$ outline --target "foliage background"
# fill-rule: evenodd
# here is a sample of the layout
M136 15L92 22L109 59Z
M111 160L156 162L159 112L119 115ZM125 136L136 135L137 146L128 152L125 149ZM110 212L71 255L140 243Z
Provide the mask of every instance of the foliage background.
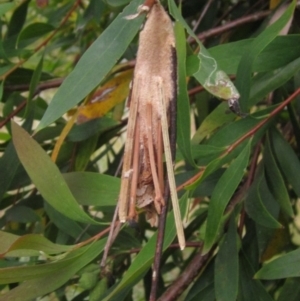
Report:
M151 266L154 256L156 233L140 215L138 227L123 227L109 254L106 268L101 270L99 264L119 192L119 168L123 151L127 111L125 104L138 44L138 31L145 17L129 21L123 17L135 13L140 1L116 0L66 1L0 1L1 29L0 66L1 88L0 228L0 274L1 300L148 300L151 286ZM178 114L178 146L175 170L182 212L185 216L187 247L182 253L177 247L172 212L168 215L158 294L161 300L291 300L300 300L299 275L300 246L299 229L300 166L299 157L300 134L299 121L300 41L299 28L300 12L295 2L279 4L275 1L182 1L182 15L171 0L163 3L174 18L177 43L179 83ZM232 93L220 88L214 80L208 85L207 79L215 68L230 75L241 95L241 109L249 114L243 118L228 112L227 105L211 94L227 99ZM95 97L102 97L102 102L92 102ZM195 35L204 43L199 47ZM230 79L222 78L231 86Z

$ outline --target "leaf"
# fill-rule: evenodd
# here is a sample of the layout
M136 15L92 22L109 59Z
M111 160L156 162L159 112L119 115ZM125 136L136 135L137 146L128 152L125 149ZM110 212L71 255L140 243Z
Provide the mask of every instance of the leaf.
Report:
M300 58L298 58L293 61L287 64L279 70L276 70L262 75L260 74L254 77L252 81L252 84L250 93L249 104L253 105L262 100L266 96L273 91L282 86L293 76L300 70Z
M238 240L236 228L235 217L233 216L230 221L229 225L229 229L227 233L224 237L219 247L219 251L217 254L215 262L215 293L217 301L227 301L236 300L237 295L238 291L239 269L238 264ZM230 256L227 255L230 254Z
M275 200L279 203L281 207L285 212L287 214L291 217L293 216L293 211L290 199L283 179L272 152L270 143L270 137L268 134L266 146L264 154L264 162L266 170L268 177L267 176L268 183L272 193L275 198Z
M112 128L119 124L119 123L114 120L111 118L106 117L102 117L102 118L95 119L73 127L67 137L68 141L77 142L85 140L97 134L102 133L107 130Z
M186 39L184 29L182 25L177 21L174 28L176 40L176 47L178 71L178 85L177 118L177 140L178 146L182 154L189 164L194 167L197 167L193 159L191 148L191 144L190 139L191 136L190 131L190 110L189 99L187 91L186 76Z
M6 220L9 221L21 223L30 223L39 222L41 219L39 215L32 209L28 207L20 205L17 205L10 208L6 211Z
M296 1L293 1L291 4L277 21L271 25L256 37L249 48L244 54L239 65L237 72L236 85L241 95L240 103L243 111L247 111L245 110L248 109L248 103L250 92L251 76L253 69L253 64L255 60L262 51L272 42L279 33L283 27L287 24L292 16L295 8Z
M49 255L57 254L69 251L74 247L70 246L55 244L50 241L44 237L40 235L36 234L29 234L20 237L15 240L5 251L0 254L1 257L6 256L10 257L11 256L23 256L18 254L22 254L21 252L17 253L14 251L19 250L36 250L35 256L41 255L41 252L45 253Z
M286 280L281 290L278 298L277 301L287 301L285 300L294 301L298 301L300 297L300 287L299 278L289 278L291 279L286 279Z
M66 234L75 239L79 239L77 238L80 237L84 240L89 239L90 235L85 231L84 232L85 227L77 222L73 221L75 220L70 219L56 210L51 206L47 203L44 204L45 211L47 215L51 221L62 233Z
M67 111L77 104L102 81L124 52L142 24L144 18L140 17L133 20L126 20L125 17L136 12L138 6L143 1L139 0L134 0L124 10L106 29L100 36L88 49L80 59L75 68L64 81L53 98L36 131L40 130L52 123L60 117Z
M155 253L154 253L157 237L157 232L156 232L138 254L121 280L117 285L102 301L120 300L120 298L125 296L128 291L143 277L152 264ZM163 246L163 250L166 250L168 246L172 243L176 235L176 230L173 212L171 211L167 217L164 242ZM181 198L179 202L181 211L181 216L183 216L186 209L186 205L187 201L188 193L185 193Z
M292 35L282 36L278 36L273 40L259 53L252 66L254 72L267 72L276 70L284 67L293 61L299 58L300 44L300 34L296 35ZM236 74L240 62L242 57L249 49L254 39L251 38L219 45L209 48L209 52L217 61L221 69L230 74ZM191 61L194 65L197 61L197 56L187 58ZM191 68L194 66L188 66Z
M248 215L257 223L266 227L273 228L280 228L283 226L275 219L279 217L278 216L278 209L276 218L266 207L265 204L269 202L269 209L270 208L275 201L268 188L264 177L260 177L262 178L253 183L248 196L245 201L245 208Z
M63 174L63 177L76 200L79 204L83 205L106 206L116 206L120 188L120 179L118 178L102 174L89 172L72 172Z
M36 22L34 23L29 25L23 29L20 33L18 37L17 43L18 47L26 46L27 44L35 42L38 39L50 32L56 29L55 28L55 27L48 23L44 23Z
M8 248L16 241L19 239L19 236L15 235L14 234L2 231L0 231L0 242L1 240L0 249L0 253L5 253Z
M30 1L31 0L27 0L23 2L15 9L11 18L10 21L6 35L6 38L8 38L18 34L21 30L25 22L27 14L28 5Z
M1 169L0 176L0 201L2 200L3 196L10 186L17 170L19 166L19 160L16 152L12 142L9 142L7 146L4 153L0 159L0 171Z
M298 197L300 197L300 164L299 160L294 151L291 147L284 139L280 133L277 130L273 129L270 132L270 142L273 148L276 159L280 168L288 182L291 184Z
M90 160L92 155L95 151L97 147L98 137L100 136L96 135L87 139L83 142L78 145L76 158L75 161L75 171L84 171L86 168Z
M214 284L214 262L211 262L204 270L200 277L198 277L186 296L185 301L214 301L215 299Z
M291 277L299 277L300 273L299 266L298 266L300 258L300 250L299 248L295 250L286 254L282 255L267 263L263 265L263 266L255 275L255 279L266 279L270 280L275 279L281 279Z
M127 4L131 1L129 0L105 0L103 1L107 2L108 5L115 7L122 6Z
M226 114L227 106L225 103L222 103L206 117L197 130L192 139L192 144L196 144L200 143L203 139L213 133L216 129L229 122L233 120L237 117L232 113L230 113Z
M119 103L123 102L128 95L129 91L129 85L131 81L133 75L132 70L123 72L110 80L101 87L95 91L89 103L85 105L78 108L79 115L77 119L77 123L81 123L91 119L98 118L103 116Z
M255 279L253 279L254 271L253 267L245 256L241 256L240 263L240 281L241 285L240 287L242 300L247 301L251 301L255 300L260 301L274 301L272 297L270 295L266 290L263 285L259 280Z
M35 69L31 79L29 91L29 95L27 99L27 104L26 106L25 117L31 109L32 105L32 100L35 94L35 91L38 84L39 83L42 72L43 63L43 59L44 57L42 56L36 68Z
M56 210L68 217L77 221L87 223L98 224L91 218L81 209L71 193L60 172L56 165L51 160L38 143L31 138L28 133L16 124L17 123L12 122L13 142L20 160L31 179L46 201L50 203Z
M22 283L18 286L3 295L0 296L0 301L29 301L53 291L60 287L65 283L79 270L97 257L102 251L105 244L105 240L101 240L91 245L74 251L68 255L68 257L57 262L37 266L21 267L4 269L0 269L0 282L7 281L4 283L17 282L16 279L24 280L25 277L27 280ZM2 278L3 275L8 277Z
M250 153L250 141L249 141L237 158L233 162L224 173L218 182L212 194L209 206L205 236L205 241L203 251L204 254L208 252L215 241L218 235L220 228L222 216L226 207L232 196L239 184L243 176L245 170L248 164L249 157Z
M0 203L5 193L10 187L13 182L14 177L15 178L17 171L20 166L20 162L17 155L15 148L10 138L10 141L7 146L4 153L0 159L0 171L1 169L0 176ZM23 125L24 128L29 130L32 126L33 115L31 111L30 110L26 120Z
M0 17L2 17L5 13L9 11L13 8L15 4L13 3L1 3L0 6Z

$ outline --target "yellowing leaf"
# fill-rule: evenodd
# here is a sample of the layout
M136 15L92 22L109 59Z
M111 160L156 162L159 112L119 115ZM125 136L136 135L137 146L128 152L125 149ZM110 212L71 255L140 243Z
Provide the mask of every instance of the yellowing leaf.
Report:
M90 102L83 106L78 108L78 115L77 122L82 123L92 119L100 117L104 115L108 112L118 104L124 101L127 96L129 92L129 84L131 80L132 76L132 70L126 71L108 81L105 85L98 89L97 89Z
M269 4L269 8L272 9L276 8L281 1L279 0L270 0Z

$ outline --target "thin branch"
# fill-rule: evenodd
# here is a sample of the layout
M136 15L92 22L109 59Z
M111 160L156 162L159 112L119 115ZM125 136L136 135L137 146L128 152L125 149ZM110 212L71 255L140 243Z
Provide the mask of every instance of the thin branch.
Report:
M275 109L269 114L269 116L260 122L253 128L248 132L240 138L225 150L220 156L221 157L225 156L231 152L244 141L248 138L252 136L263 126L267 123L275 116L283 110L286 106L288 104L298 95L300 94L300 88L299 88L289 97L284 101ZM205 170L205 168L202 168L198 173L182 184L177 187L177 191L179 191L192 184L200 178Z
M197 21L192 30L194 31L192 32L195 32L202 20L207 11L211 4L212 4L213 0L208 0L208 1L204 7ZM188 43L190 43L192 39L192 37L189 37L187 40Z
M77 249L82 247L90 243L98 240L110 231L110 226L108 227L94 236L86 240L75 245L74 249ZM118 221L117 223L119 223Z
M41 92L41 91L53 88L55 88L59 87L62 83L64 79L65 78L59 78L57 79L51 80L43 82L38 85L37 84L36 91L37 93ZM28 91L30 86L29 84L22 84L18 85L6 85L3 89L7 92L24 91Z
M206 31L196 36L201 40L204 40L213 36L214 36L218 35L242 25L253 22L257 21L264 18L269 15L272 12L268 10L269 11L264 11L255 13L235 20L214 28ZM196 41L192 38L189 42L193 43Z
M228 148L226 151L226 155L227 154L230 152L243 142L243 141L252 136L262 127L267 123L274 117L279 113L296 97L300 94L300 88L299 88L276 108L271 112L267 118L263 120L259 123L256 126L243 136L230 146Z
M39 45L34 49L34 52L37 52L42 48L48 44L48 43L56 34L67 21L70 17L71 15L80 4L81 2L81 0L77 0L73 5L69 11L67 13L63 19L58 27Z
M186 242L186 248L200 248L203 244L204 243L198 242ZM138 253L143 249L141 248L134 248L127 251L125 252L129 254L134 254ZM180 247L179 243L174 243L169 246L168 249L180 249ZM121 254L123 253L118 253L117 256Z
M8 123L11 119L12 118L22 110L26 105L27 101L26 100L24 101L20 104L19 105L16 109L3 119L0 123L0 129Z
M119 201L118 201L113 217L113 219L111 223L111 226L108 237L107 242L106 242L102 258L100 265L101 270L102 269L105 267L108 255L109 250L115 239L120 229L121 225L121 223L117 222L119 206Z
M214 251L215 247L213 247L207 254L203 255L202 255L200 250L194 257L186 268L180 275L164 293L157 301L169 301L178 300L178 298L182 293L190 284L195 278L198 274L201 269L206 265L208 261L211 257Z

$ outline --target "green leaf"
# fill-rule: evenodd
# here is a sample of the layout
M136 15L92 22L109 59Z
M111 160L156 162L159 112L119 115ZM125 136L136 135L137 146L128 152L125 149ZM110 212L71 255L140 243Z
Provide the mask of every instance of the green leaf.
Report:
M251 88L249 102L250 105L253 105L260 101L270 93L283 85L300 70L300 58L298 58L283 67L279 70L272 71L265 74L259 74L253 78Z
M134 0L123 11L106 29L100 36L88 49L80 59L75 68L64 81L58 90L50 104L37 129L38 131L52 123L60 117L67 111L77 104L102 81L124 52L138 31L143 21L144 17L139 17L133 20L128 20L124 17L136 13L138 6L143 1L139 0Z
M15 4L13 3L4 3L0 4L0 17L4 15L7 12L13 8Z
M102 278L93 289L90 293L89 297L89 301L97 301L101 300L103 296L107 290L107 282L108 282L107 278Z
M74 247L70 246L55 244L50 241L44 237L40 235L36 234L29 234L20 237L13 242L1 255L2 256L14 257L15 256L24 256L21 251L26 250L32 250L37 251L34 256L38 256L42 254L42 252L50 255L57 254L69 251ZM15 251L19 251L18 253Z
M157 237L157 231L149 240L143 248L136 257L125 274L121 280L109 295L102 299L102 301L120 300L120 298L125 296L128 291L143 277L150 267L153 261L154 256L155 252L154 253ZM176 230L173 212L171 211L167 217L164 242L163 246L163 250L166 250L167 248L172 242L176 236ZM181 216L184 216L186 208L188 193L186 193L181 197L180 201Z
M63 174L63 177L76 200L79 204L83 205L106 206L116 206L120 188L120 179L118 178L102 174L89 172L72 172Z
M214 282L214 262L211 262L204 270L200 277L198 277L186 296L185 301L214 301L215 299Z
M278 20L263 31L259 36L255 38L251 45L248 49L244 54L242 58L238 68L236 81L236 85L241 95L240 103L243 111L248 110L248 102L250 93L251 77L253 70L253 65L255 60L262 51L272 42L282 29L288 22L292 18L295 7L296 1L293 1L292 3L286 10Z
M6 36L6 38L8 38L18 34L21 30L25 22L27 14L28 5L30 1L31 0L27 0L23 2L22 2L14 11L9 24Z
M72 252L64 259L52 263L35 266L28 266L4 269L0 269L0 283L9 283L27 280L22 283L21 284L0 297L0 301L29 301L53 291L60 287L70 279L75 273L97 257L102 251L105 244L105 240L101 240L91 245Z
M269 134L267 137L267 141L264 154L264 162L267 174L267 178L269 186L273 195L275 199L280 205L283 210L291 217L293 216L293 210L289 196L283 179L274 157L271 147Z
M21 31L18 37L17 44L19 44L19 47L21 46L20 44L23 42L33 42L40 38L46 34L54 30L56 28L51 25L52 24L46 23L41 23L37 22L29 25Z
M1 169L0 176L0 203L5 193L10 187L13 182L13 178L14 179L18 169L20 166L20 162L17 155L15 148L10 138L10 141L7 146L4 153L0 159L0 171ZM33 115L31 111L30 110L26 120L23 125L24 128L29 130L32 126L33 118L32 114Z
M99 136L98 135L94 135L83 142L79 144L77 154L75 161L75 170L78 171L84 171L86 168L90 160L93 153L96 149Z
M273 129L270 132L270 142L273 147L275 157L278 164L286 179L292 186L299 198L300 196L300 181L299 183L300 175L300 164L299 160L294 151L291 147L289 143L286 142L280 133L277 130Z
M75 239L79 239L77 238L80 237L84 240L90 238L90 235L84 231L85 227L77 222L73 221L75 220L70 219L56 210L51 206L47 203L45 203L44 206L47 215L51 221L59 230Z
M276 219L278 216L278 210L277 213L277 217L275 218L268 209L273 210L270 208L275 201L268 188L264 177L261 177L261 179L257 179L253 184L247 197L245 201L245 208L248 215L257 223L266 227L273 228L282 228L282 226ZM268 208L265 207L269 204Z
M177 113L177 140L178 146L182 154L187 161L191 166L196 167L192 154L191 147L190 136L191 138L190 129L190 110L189 99L187 91L186 78L186 39L184 29L180 22L176 22L174 28L176 39L176 46L178 70L178 90Z
M254 72L266 72L276 70L287 65L298 58L299 58L300 44L300 34L292 34L294 35L278 36L269 44L262 51L255 60L252 67ZM217 61L221 69L230 74L236 74L240 62L243 55L248 51L254 39L244 39L239 41L218 45L208 49L211 54ZM196 57L194 54L193 59L189 56L188 60L194 60L190 62L196 64ZM189 65L189 69L194 67Z
M81 209L70 191L59 170L42 148L40 147L38 143L31 138L29 134L15 123L13 121L12 124L13 142L20 160L31 179L46 201L50 203L56 210L68 217L77 221L87 223L98 224L90 217Z
M281 279L291 277L299 277L300 275L299 265L300 257L300 248L283 255L263 265L263 266L255 275L255 279L269 279L267 280L276 279Z
M1 231L0 232L0 242L1 240L0 248L0 252L1 254L6 252L13 243L18 240L20 236L15 235L7 232Z
M29 223L40 222L41 218L34 210L29 207L24 206L20 205L17 205L10 208L6 211L6 220L9 221L21 223Z
M239 155L231 164L221 177L214 190L210 200L205 236L205 242L203 252L206 253L210 250L211 247L214 243L219 233L221 224L222 216L227 205L239 184L243 176L248 163L250 153L250 149L251 141L249 141L245 147Z
M112 119L112 118L107 117L103 116L105 117L98 118L73 127L68 135L68 141L77 142L79 142L87 139L95 135L103 132L119 124L119 123Z
M103 0L109 5L115 7L122 6L127 4L131 1L129 0Z
M257 279L253 279L253 276L255 272L252 265L251 265L249 261L246 257L242 255L240 259L240 284L241 282L240 288L241 300L246 301L254 301L252 300L261 301L274 301L273 299L266 290L262 283L258 280Z
M2 101L4 88L4 81L2 81L2 83L0 85L0 101Z
M287 278L281 290L278 298L277 301L287 301L285 300L294 301L298 301L300 298L300 285L299 278L289 278L288 280Z
M27 101L26 109L25 113L25 117L31 109L32 105L32 100L34 96L36 91L35 91L37 86L39 82L41 77L43 64L43 60L44 56L42 56L36 68L35 69L31 79L29 90L29 95Z
M228 232L224 237L219 247L219 251L217 254L215 262L215 293L217 301L227 301L236 300L237 295L238 291L239 269L238 264L238 238L236 228L235 217L233 216L230 221ZM230 256L227 255L230 254Z
M220 103L216 109L215 109L206 117L197 130L192 139L192 144L196 144L200 143L203 139L213 133L216 129L229 122L235 119L237 117L232 113L225 114L229 107L224 103Z
M0 201L2 200L3 196L10 186L17 170L19 166L19 160L14 146L12 142L9 142L7 146L4 153L0 159L0 171L1 169L0 176Z

